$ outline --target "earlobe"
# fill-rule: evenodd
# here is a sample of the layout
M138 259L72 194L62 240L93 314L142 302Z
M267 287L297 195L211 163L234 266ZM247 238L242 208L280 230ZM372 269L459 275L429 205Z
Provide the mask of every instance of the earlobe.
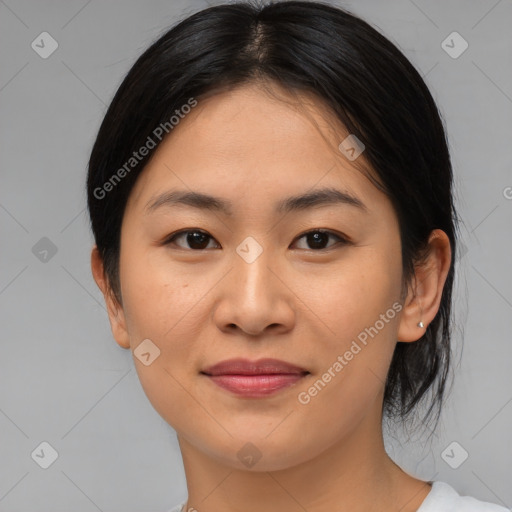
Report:
M451 249L449 239L445 232L439 229L435 229L431 232L428 243L428 252L426 258L416 268L404 303L397 336L397 341L408 342L416 341L424 335L428 326L434 319L439 309L443 290L450 267L451 261Z
M91 253L91 268L94 280L104 296L105 302L113 336L117 343L124 348L130 348L129 336L126 327L126 322L123 309L115 297L104 271L104 267L102 259L98 249L95 244Z

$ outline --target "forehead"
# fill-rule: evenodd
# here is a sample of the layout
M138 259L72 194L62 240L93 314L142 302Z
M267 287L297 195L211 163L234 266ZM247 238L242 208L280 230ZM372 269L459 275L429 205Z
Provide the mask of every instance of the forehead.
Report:
M245 206L249 202L262 203L268 201L275 203L283 196L295 195L319 187L334 187L374 202L380 193L361 171L362 156L358 162L350 162L337 147L347 135L346 130L321 101L311 95L293 93L275 86L271 88L257 84L249 84L231 90L219 92L199 100L197 106L184 116L159 146L137 181L130 197L130 208L143 209L150 198L159 192L172 188L203 192L220 197L230 197L235 205L238 198Z

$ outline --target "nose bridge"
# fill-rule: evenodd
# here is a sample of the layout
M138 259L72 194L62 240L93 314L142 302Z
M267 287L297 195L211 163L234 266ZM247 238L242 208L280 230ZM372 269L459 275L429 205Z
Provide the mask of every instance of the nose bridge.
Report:
M269 264L271 259L271 251L268 246L264 248L254 237L248 236L236 247L235 270L236 278L245 293L249 293L249 296L256 294L258 299L262 299L261 294L265 292L270 292L273 287L270 281L275 278Z
M221 309L224 313L217 318L224 325L236 325L245 332L254 335L261 334L270 325L274 326L278 325L288 328L292 319L290 308L286 304L279 302L284 298L279 296L279 288L274 271L271 269L273 256L273 251L265 247L252 237L248 237L238 245L234 259L232 280L223 299L224 305Z
M290 301L291 295L280 281L276 267L275 250L265 242L261 243L252 236L247 236L235 249L236 253L232 255L231 270L219 293L218 300L218 305L215 309L214 316L218 328L222 330L231 329L235 326L247 334L254 336L262 335L269 326L275 329L279 328L279 332L286 332L293 327L295 320L295 308Z

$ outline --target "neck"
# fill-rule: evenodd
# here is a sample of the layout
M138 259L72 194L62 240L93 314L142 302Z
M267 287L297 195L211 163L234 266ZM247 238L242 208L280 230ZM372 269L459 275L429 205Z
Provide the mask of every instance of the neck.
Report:
M224 464L200 451L182 436L178 435L188 487L188 499L186 511L195 509L199 512L228 512L238 510L246 512L258 512L262 510L269 512L295 511L322 512L333 510L340 512L384 512L388 511L416 512L432 487L425 482L417 479L406 473L392 461L385 451L380 420L377 429L375 421L362 421L350 434L315 457L295 466L275 471L240 470Z

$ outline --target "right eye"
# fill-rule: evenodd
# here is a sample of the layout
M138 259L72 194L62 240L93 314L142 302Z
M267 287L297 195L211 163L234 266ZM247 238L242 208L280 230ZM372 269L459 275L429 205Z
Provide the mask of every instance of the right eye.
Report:
M174 233L165 239L163 245L170 245L174 244L183 249L191 249L197 251L206 249L208 244L208 239L215 240L209 234L201 230L197 229L187 229ZM180 238L184 238L186 243L189 244L189 247L183 247L175 243L177 239L178 241Z

